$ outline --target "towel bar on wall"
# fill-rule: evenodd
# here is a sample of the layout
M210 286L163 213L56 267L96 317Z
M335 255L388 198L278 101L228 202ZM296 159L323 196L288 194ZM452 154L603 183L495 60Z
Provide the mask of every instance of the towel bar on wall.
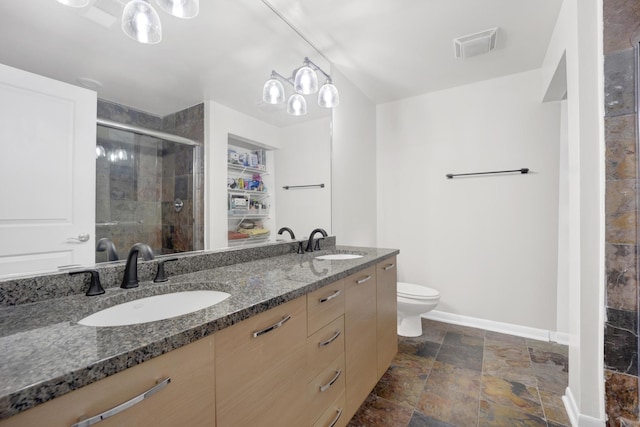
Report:
M456 174L446 174L446 178L448 179L452 179L453 177L464 176L480 175L493 174L512 173L519 172L522 174L526 174L530 172L528 168L520 168L522 169L508 170L499 171L481 172L468 173Z
M282 188L286 190L297 188L306 188L315 187L324 188L325 186L325 184L323 183L321 184L306 185L288 186L283 186Z

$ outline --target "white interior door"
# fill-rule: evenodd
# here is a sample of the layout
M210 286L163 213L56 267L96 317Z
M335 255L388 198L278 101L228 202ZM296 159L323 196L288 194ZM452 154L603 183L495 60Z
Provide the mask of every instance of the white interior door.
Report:
M95 260L95 159L97 99L95 92L6 66L0 64L0 276L54 270L61 266L77 264L93 264Z

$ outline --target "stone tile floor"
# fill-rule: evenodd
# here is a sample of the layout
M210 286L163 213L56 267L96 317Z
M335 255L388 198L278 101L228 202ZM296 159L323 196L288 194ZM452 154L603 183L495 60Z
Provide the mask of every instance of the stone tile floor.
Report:
M423 335L416 338L399 337L399 352L390 367L349 423L349 427L487 427L491 426L508 427L527 426L561 427L570 425L561 397L564 393L568 382L568 351L566 346L478 329L454 325L423 319Z

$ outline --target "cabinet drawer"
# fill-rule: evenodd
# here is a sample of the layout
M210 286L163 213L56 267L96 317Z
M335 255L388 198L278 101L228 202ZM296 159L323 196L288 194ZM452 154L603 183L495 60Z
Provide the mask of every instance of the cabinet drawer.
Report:
M38 406L0 422L1 427L25 427L68 427L79 421L98 415L151 389L160 379L171 378L170 382L163 388L127 409L96 424L101 427L116 426L121 427L194 425L211 425L215 417L214 388L213 335L155 358Z
M310 416L310 424L314 423L328 407L345 389L345 367L344 354L342 354L332 362L317 376L309 383L307 392L308 400L308 412Z
M293 425L302 425L307 416L304 412L305 391L307 386L306 375L306 298L302 297L269 310L216 333L216 351L215 358L216 372L221 373L216 379L216 410L217 427Z
M315 427L344 427L348 424L349 420L344 412L345 406L345 392L342 392L335 401L331 403L329 407L312 426Z
M316 376L342 353L344 352L344 316L341 316L317 332L307 339L307 377L309 381Z
M332 321L344 313L344 281L340 280L329 285L323 287L307 295L308 327L308 335L310 336L328 323Z

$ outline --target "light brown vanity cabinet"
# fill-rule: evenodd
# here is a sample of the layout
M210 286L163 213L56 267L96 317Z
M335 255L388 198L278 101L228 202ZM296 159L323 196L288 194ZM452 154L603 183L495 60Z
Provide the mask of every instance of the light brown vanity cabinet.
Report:
M375 386L378 378L377 371L378 367L377 356L377 305L376 266L372 266L366 269L345 278L345 344L346 366L346 404L345 415L347 419L351 418Z
M217 374L216 379L216 411L218 427L256 426L302 426L307 424L306 397L307 388L306 363L307 317L306 307L307 298L303 296L252 317L216 333L215 365Z
M376 264L377 291L377 375L379 380L390 365L398 350L397 323L397 271L396 256Z
M148 391L166 378L171 378L166 386L127 409L96 424L102 427L127 427L152 426L156 427L193 426L215 426L215 413L214 342L213 335L200 340L155 358L77 390L59 397L0 422L1 427L69 427L82 420L86 420Z

